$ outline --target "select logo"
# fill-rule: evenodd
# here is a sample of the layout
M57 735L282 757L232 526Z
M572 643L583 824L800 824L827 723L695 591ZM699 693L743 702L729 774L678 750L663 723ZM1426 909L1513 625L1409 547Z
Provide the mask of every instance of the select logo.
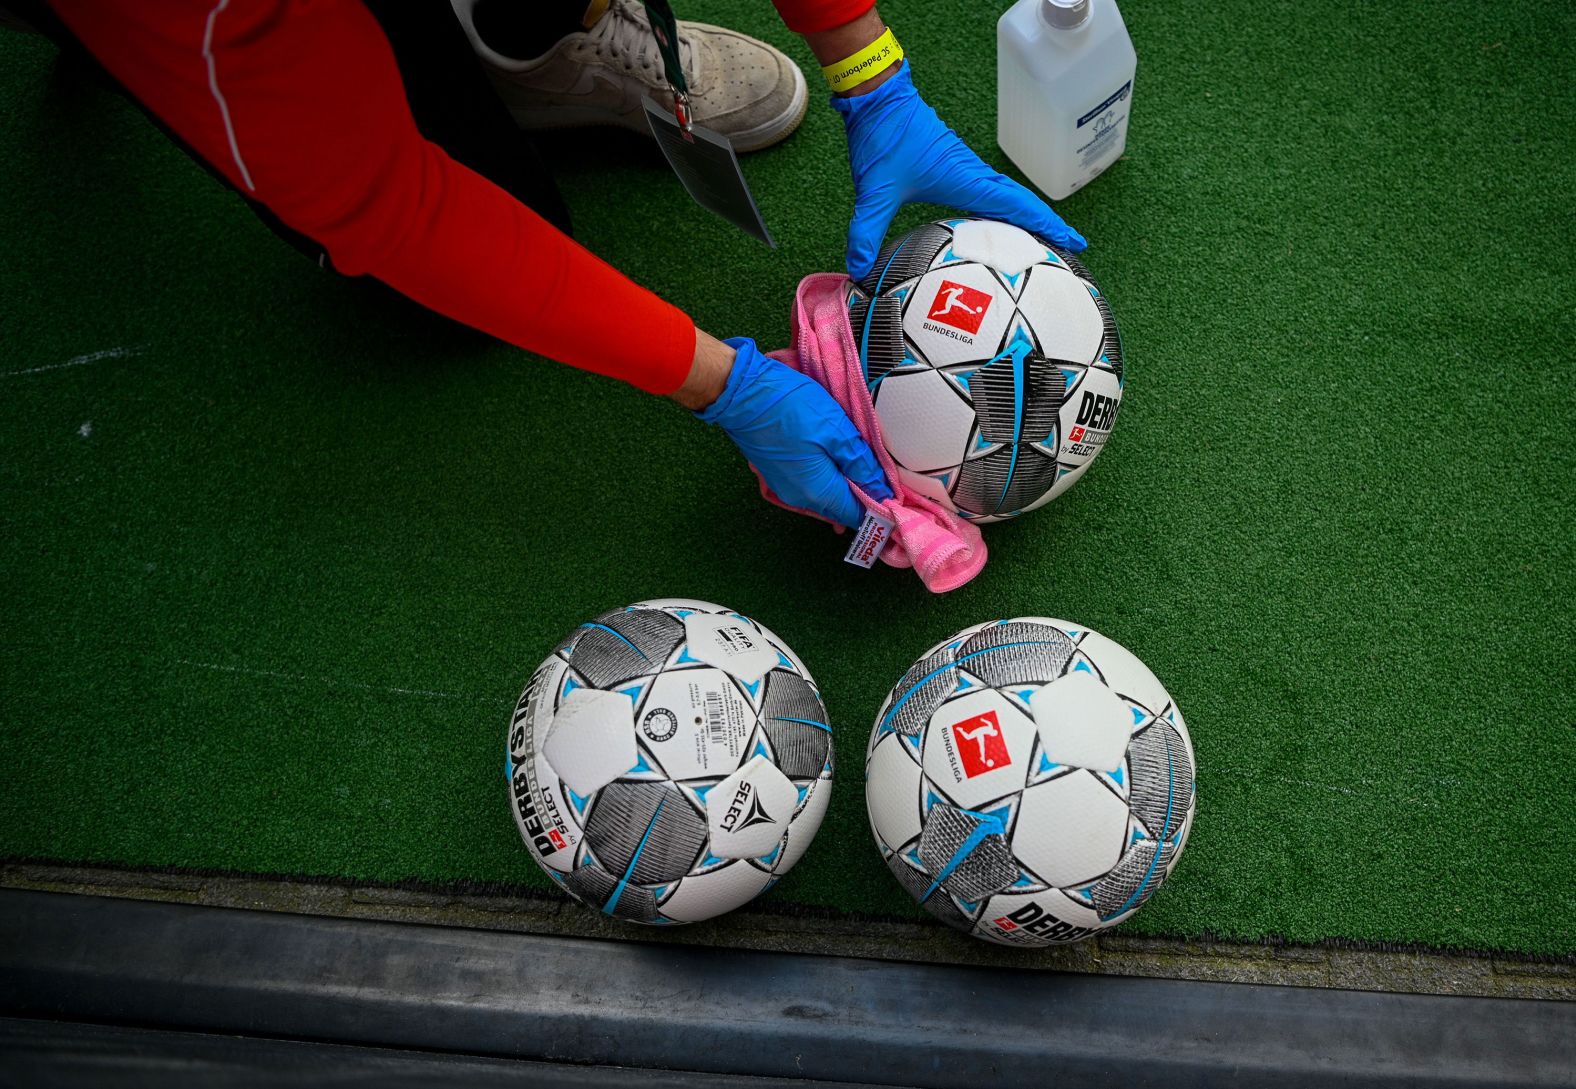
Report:
M517 767L512 787L521 822L537 853L544 857L567 847L567 841L563 833L565 826L550 792L545 786L534 794L523 764Z
M941 284L927 316L930 320L937 321L972 335L977 334L992 302L992 297L989 293L945 279Z
M722 830L730 832L741 832L756 825L776 823L775 819L766 810L748 782L742 782L721 822Z

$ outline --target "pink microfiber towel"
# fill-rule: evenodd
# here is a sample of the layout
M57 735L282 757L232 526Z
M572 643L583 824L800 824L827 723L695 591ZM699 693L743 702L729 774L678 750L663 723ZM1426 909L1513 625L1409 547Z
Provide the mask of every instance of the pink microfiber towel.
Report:
M841 274L821 273L805 277L797 289L791 332L792 348L769 354L821 384L839 403L877 456L895 497L884 501L875 500L851 483L852 491L867 511L893 524L892 540L881 556L891 567L913 567L927 588L936 593L951 591L973 579L985 565L987 550L978 527L904 485L886 448L878 417L867 388L846 305L848 278ZM762 480L761 493L773 503L794 510L776 496Z

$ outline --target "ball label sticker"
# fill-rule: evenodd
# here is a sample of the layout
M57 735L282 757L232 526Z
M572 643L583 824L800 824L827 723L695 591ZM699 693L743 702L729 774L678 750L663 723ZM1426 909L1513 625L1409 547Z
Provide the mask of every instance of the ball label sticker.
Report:
M687 686L689 699L686 706L679 707L679 713L688 716L694 727L690 733L694 762L701 771L708 772L715 766L735 767L745 744L748 725L743 702L733 691L719 688L705 688L692 684Z
M855 533L853 541L845 556L845 561L865 569L871 568L891 539L895 523L875 514L867 512Z
M1011 765L1011 757L995 711L988 711L953 724L951 730L956 750L963 767L965 777L969 779Z
M747 747L755 716L742 692L716 669L678 671L662 675L652 684L636 722L636 732L643 749L654 757L662 772L675 780L724 775L737 765Z
M930 320L940 322L972 335L978 333L992 300L988 293L950 280L943 280L927 316Z
M746 727L743 702L732 692L715 691L706 692L701 702L704 735L697 733L696 757L701 766L709 771L712 760L716 759L725 766L736 765L745 740Z

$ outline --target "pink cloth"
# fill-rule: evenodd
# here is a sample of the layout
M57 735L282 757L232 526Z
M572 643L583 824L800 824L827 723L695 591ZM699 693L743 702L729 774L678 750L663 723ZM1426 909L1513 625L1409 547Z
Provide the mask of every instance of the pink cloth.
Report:
M791 331L792 347L770 355L826 387L876 453L895 498L878 502L850 482L851 489L866 509L894 524L893 539L881 556L886 563L898 568L913 567L927 588L939 594L966 584L982 570L988 554L979 528L929 498L905 487L883 440L880 423L867 388L845 301L849 280L842 274L820 273L804 277L797 290ZM773 503L794 510L776 496L762 480L762 494Z

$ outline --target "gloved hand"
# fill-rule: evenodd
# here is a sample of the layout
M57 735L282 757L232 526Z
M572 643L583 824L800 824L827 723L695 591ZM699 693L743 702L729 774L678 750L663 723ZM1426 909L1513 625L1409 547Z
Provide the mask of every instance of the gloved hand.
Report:
M856 527L865 513L847 485L850 479L875 499L892 497L876 457L839 405L820 385L784 364L766 357L750 338L732 338L724 341L737 352L723 392L711 406L695 414L704 422L717 424L728 434L780 499L843 526Z
M1088 243L1032 192L986 165L937 115L916 92L906 58L898 72L875 90L863 95L833 98L832 105L844 117L856 197L847 250L848 271L855 280L868 276L893 217L905 202L924 201L955 207L979 216L1009 222L1071 251L1083 251Z

